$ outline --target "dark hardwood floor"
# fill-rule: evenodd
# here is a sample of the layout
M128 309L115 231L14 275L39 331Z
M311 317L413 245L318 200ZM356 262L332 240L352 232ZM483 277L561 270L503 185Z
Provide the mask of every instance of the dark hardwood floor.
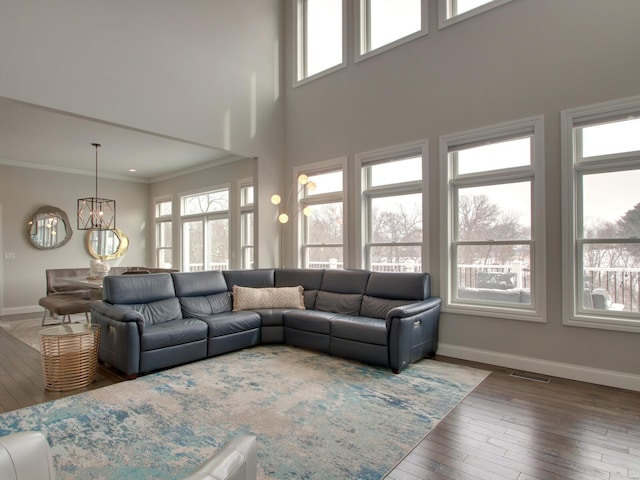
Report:
M442 361L491 370L491 375L434 428L425 438L386 478L390 480L545 480L640 479L640 393L551 377L549 384L512 377L508 369L438 357ZM44 391L39 353L0 329L0 413L58 398L79 392L53 393ZM101 369L97 381L91 388L99 388L121 380L111 372Z
M123 380L115 374L100 367L96 380L92 386L82 389L66 392L45 392L40 353L36 350L7 333L4 329L0 328L0 413L9 411L64 397L84 391L103 387ZM4 320L20 321L21 316L15 315L10 317L0 317ZM26 316L32 318L32 315Z

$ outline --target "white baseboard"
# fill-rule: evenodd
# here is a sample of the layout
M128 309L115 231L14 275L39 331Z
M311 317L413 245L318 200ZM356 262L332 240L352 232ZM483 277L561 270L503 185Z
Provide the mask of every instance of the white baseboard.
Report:
M38 313L43 314L44 311L42 307L36 305L32 306L15 307L0 309L0 316L4 316L21 314L25 314Z
M496 352L471 348L439 343L437 354L449 357L489 364L519 370L585 382L636 391L640 391L640 376L628 373L599 369L583 366L556 362L527 357L518 356Z

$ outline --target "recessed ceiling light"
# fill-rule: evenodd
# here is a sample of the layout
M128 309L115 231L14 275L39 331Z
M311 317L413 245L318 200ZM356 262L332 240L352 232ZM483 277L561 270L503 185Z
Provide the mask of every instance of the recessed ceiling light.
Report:
M132 168L131 169L130 167L129 172L133 173L137 171L136 169Z

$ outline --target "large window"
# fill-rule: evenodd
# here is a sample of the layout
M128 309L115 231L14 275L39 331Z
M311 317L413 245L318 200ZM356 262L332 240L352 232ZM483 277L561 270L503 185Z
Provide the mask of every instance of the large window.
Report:
M241 253L240 264L240 268L245 269L252 269L254 266L254 189L253 185L240 186L240 194L241 198L240 203L240 249Z
M640 177L640 97L631 100L571 110L563 112L564 209L565 241L565 323L576 325L636 331L640 331L640 197L639 193Z
M441 28L495 8L511 1L512 0L439 0L439 24Z
M542 167L542 118L535 118L501 126L441 137L441 166L443 177L443 204L447 206L447 226L443 230L443 256L442 271L446 272L445 305L448 310L538 320L542 317L544 250L543 230L544 198Z
M308 174L309 181L300 193L299 206L300 210L303 214L301 218L299 239L300 243L300 265L305 268L344 268L344 223L343 190L343 167L337 169L323 170Z
M332 71L337 67L341 67L344 63L344 9L343 0L296 0L296 30L297 34L296 49L296 61L297 65L296 80L298 82L328 71Z
M363 222L362 263L364 268L376 271L423 271L423 260L423 147L419 146L407 146L382 152L359 155L362 183L362 213Z
M182 271L220 270L227 269L229 265L229 188L223 188L213 191L183 196L181 200L182 235Z
M172 268L172 208L173 202L169 199L160 199L155 201L155 209L154 213L155 221L155 234L156 256L156 266L162 268Z
M358 23L359 31L356 37L358 55L364 57L371 52L382 51L427 33L427 0L359 0L359 8L357 12L359 19Z

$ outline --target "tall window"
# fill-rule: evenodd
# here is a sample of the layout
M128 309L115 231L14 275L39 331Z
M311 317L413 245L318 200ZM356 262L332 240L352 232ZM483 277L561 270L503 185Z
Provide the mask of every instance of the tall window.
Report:
M245 269L252 269L254 266L254 189L253 185L247 185L240 188L241 199L240 204L241 230L240 234L241 240L241 251L240 268Z
M343 15L344 11L343 0L297 0L296 14L297 46L297 82L343 65L344 57L343 36L344 38Z
M505 4L512 0L439 0L439 18L440 28L450 25Z
M565 258L565 286L567 302L565 306L565 323L578 325L634 331L640 331L640 199L638 187L640 183L640 97L630 100L562 112L564 149L565 225L572 227L565 232L565 245L567 254Z
M359 18L359 34L357 38L359 55L364 56L368 53L378 50L383 51L387 49L382 47L391 47L427 33L427 0L359 0L359 8L358 12Z
M423 262L423 202L422 179L423 151L421 147L412 146L386 152L382 155L361 156L364 240L363 245L363 267L376 271L422 271L424 267Z
M541 319L543 291L541 285L544 254L543 228L544 198L542 167L542 117L441 138L441 166L446 197L442 203L448 207L447 228L443 230L443 272L447 272L447 286L444 293L446 307L452 310L482 312L496 316L503 314L509 318Z
M300 224L300 246L301 266L305 268L344 268L344 223L343 190L343 169L324 171L314 174L308 173L310 182L302 189L299 207L303 213Z
M172 200L163 200L155 201L155 225L156 265L161 268L172 268L172 207L173 203Z
M224 188L218 190L191 195L183 196L181 200L181 211L183 239L182 246L182 271L218 270L227 269L229 264L229 188Z

